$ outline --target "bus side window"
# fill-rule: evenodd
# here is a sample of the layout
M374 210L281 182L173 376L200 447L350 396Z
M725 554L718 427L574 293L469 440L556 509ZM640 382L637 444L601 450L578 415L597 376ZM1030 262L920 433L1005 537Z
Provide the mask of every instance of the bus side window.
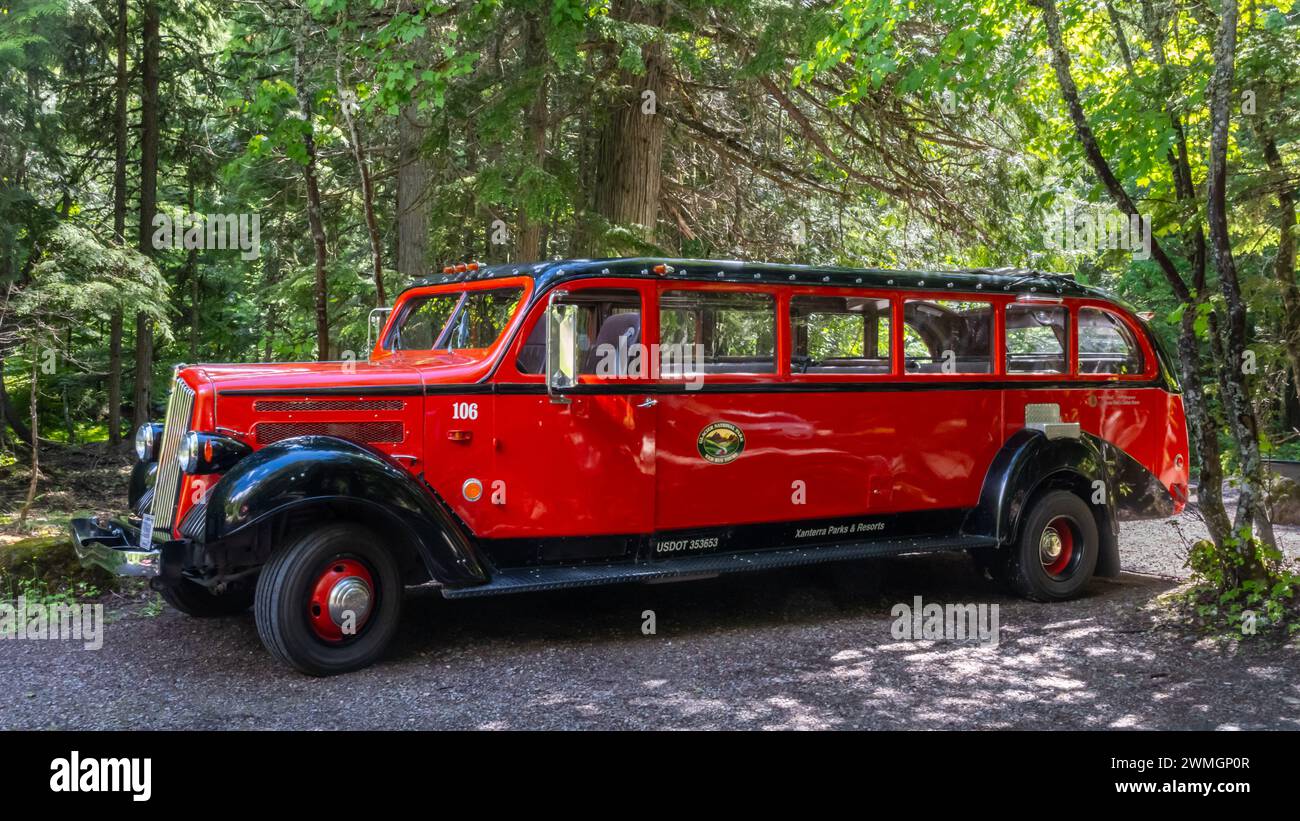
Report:
M1061 306L1041 306L1009 304L1005 312L1007 373L1038 374L1063 374L1068 371L1067 344L1069 323L1067 309Z
M608 378L641 378L643 363L635 348L641 341L641 305L639 292L631 289L594 288L572 292L561 301L577 306L579 361L579 374ZM543 307L538 309L539 315L516 360L517 369L524 374L541 374L545 372L546 326Z
M792 297L790 308L792 342L791 359L791 373L824 374L887 374L891 372L890 301L885 299L833 296L799 296Z
M1085 307L1078 312L1079 373L1084 374L1114 374L1118 375L1139 374L1144 371L1144 362L1140 347L1132 331L1124 321L1110 312L1095 308Z
M661 294L659 315L661 356L665 363L661 367L665 375L686 375L667 366L668 357L674 357L691 369L697 364L703 374L775 374L776 326L776 306L773 294L699 290L668 290Z
M904 353L906 372L911 373L975 374L992 372L993 309L991 303L948 300L907 300L904 307Z

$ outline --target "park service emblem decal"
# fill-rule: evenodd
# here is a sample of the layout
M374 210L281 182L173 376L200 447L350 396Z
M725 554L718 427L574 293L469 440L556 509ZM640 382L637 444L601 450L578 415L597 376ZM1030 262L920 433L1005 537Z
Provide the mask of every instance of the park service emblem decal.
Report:
M736 459L744 449L745 437L740 428L728 422L714 422L705 427L697 437L697 450L704 459L715 464L726 464Z

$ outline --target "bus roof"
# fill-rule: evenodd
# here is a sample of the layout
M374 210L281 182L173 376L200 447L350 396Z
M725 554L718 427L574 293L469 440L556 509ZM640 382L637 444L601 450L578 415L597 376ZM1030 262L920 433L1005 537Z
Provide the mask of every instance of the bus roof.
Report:
M535 280L534 295L539 295L553 286L566 281L599 276L762 284L827 285L840 287L911 288L928 291L940 289L964 292L1038 294L1049 296L1092 297L1115 301L1114 297L1100 290L1076 282L1073 276L1024 268L983 268L927 271L834 267L739 261L637 257L633 258L573 259L526 263L511 263L477 267L473 270L437 274L415 281L410 288L498 278L528 276Z

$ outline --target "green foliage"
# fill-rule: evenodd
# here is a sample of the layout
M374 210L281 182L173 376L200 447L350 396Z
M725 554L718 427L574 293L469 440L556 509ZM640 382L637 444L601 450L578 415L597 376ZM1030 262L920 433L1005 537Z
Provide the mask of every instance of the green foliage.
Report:
M1188 563L1197 581L1185 594L1185 600L1199 620L1212 627L1249 635L1281 632L1288 634L1300 631L1300 576L1285 562L1281 553L1257 542L1251 546L1268 569L1273 582L1241 577L1244 569L1242 551L1227 549L1208 540L1198 540L1189 549Z
M48 318L53 315L67 317L70 322L117 308L131 313L140 312L159 322L162 334L169 337L170 329L165 300L171 288L154 263L134 249L103 243L90 232L70 221L64 221L53 227L43 239L41 260L33 269L34 285L24 289L15 302L15 311L18 316Z

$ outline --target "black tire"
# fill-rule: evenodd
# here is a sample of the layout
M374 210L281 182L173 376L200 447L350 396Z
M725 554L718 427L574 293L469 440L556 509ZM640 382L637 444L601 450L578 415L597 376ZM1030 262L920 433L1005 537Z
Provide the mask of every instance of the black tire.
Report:
M357 670L372 664L383 654L398 628L402 589L398 564L371 530L352 523L331 523L314 528L275 553L263 568L256 587L255 620L262 643L277 659L309 675L324 676ZM366 619L353 635L332 642L320 637L309 616L312 592L320 575L341 560L359 562L368 570L374 587Z
M1043 602L1067 600L1078 595L1093 575L1099 555L1099 539L1096 523L1090 508L1079 496L1067 491L1051 491L1037 498L1024 517L1019 538L1013 548L1007 551L998 575L1017 594L1030 600ZM1068 558L1063 558L1068 551L1059 543L1052 546L1053 536L1060 542L1069 539Z
M251 582L233 585L223 593L215 594L205 587L187 579L182 579L177 585L163 588L161 595L166 602L176 609L190 616L197 617L216 617L236 615L245 611L252 605L254 597L254 588Z

